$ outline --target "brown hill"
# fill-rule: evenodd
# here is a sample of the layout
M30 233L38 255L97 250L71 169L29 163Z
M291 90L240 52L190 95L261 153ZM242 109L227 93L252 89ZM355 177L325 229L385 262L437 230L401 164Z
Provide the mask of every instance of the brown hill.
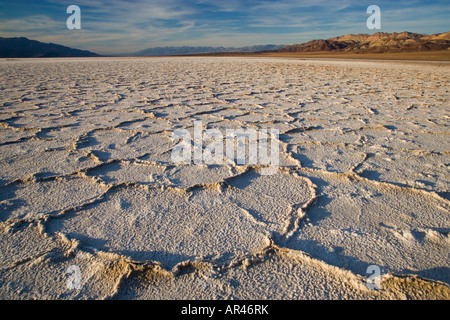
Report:
M406 52L436 51L441 50L446 50L450 48L450 32L430 35L405 32L399 33L385 33L379 32L372 35L366 34L361 34L355 35L351 34L325 40L313 40L306 43L290 45L272 52L335 52L358 53L383 53Z

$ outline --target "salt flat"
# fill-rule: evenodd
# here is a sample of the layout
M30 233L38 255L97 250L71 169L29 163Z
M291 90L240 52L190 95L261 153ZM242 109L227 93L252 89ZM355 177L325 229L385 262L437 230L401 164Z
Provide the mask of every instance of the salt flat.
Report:
M16 61L0 60L0 299L428 299L450 299L450 208L449 177L450 151L449 94L450 64L381 61L302 60L274 58L182 57L168 58L21 59ZM215 164L174 163L172 153L177 143L172 136L175 130L195 131L194 121L201 121L204 129L225 132L230 129L278 130L279 161L273 174L262 174L262 164L238 164L231 161ZM381 271L377 291L366 284L371 278L370 265Z

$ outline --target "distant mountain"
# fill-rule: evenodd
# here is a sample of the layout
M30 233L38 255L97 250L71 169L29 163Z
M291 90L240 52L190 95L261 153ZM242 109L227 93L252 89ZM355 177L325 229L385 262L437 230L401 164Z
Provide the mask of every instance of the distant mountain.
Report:
M0 58L26 58L49 57L96 57L100 55L89 51L70 48L65 46L51 43L43 43L35 40L31 40L24 37L6 38L0 37Z
M272 50L272 52L336 52L359 53L378 53L409 52L428 51L445 50L450 48L450 32L430 35L405 32L399 33L384 33L380 32L372 35L364 34L355 35L351 34L325 40L313 40L306 43L290 45L276 50Z
M238 48L230 47L214 47L210 46L198 47L191 46L169 47L160 47L150 48L133 53L129 54L131 56L161 56L184 55L196 54L211 53L220 53L233 52L246 53L271 50L276 50L284 47L284 45L276 45L270 44L268 45L259 45L242 47Z
M298 52L310 53L315 52L369 53L413 52L445 50L450 49L450 32L429 35L406 32L399 33L387 33L379 32L372 35L366 34L353 34L322 40L314 40L304 43L285 46L272 44L241 47L219 47L207 46L155 47L128 54L125 56L165 56L188 55L233 55L240 54ZM101 55L88 51L76 49L52 43L44 43L22 37L10 38L0 37L0 58L52 57L97 57Z

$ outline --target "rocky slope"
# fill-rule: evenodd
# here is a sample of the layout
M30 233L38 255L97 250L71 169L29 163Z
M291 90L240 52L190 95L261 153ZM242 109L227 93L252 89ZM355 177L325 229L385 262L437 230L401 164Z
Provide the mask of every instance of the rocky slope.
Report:
M100 55L89 51L76 49L52 43L44 43L23 37L6 38L0 37L0 58L26 58L49 57L94 57Z
M379 32L372 35L366 34L361 34L355 35L351 34L325 40L313 40L306 43L287 46L275 51L278 52L328 52L332 51L337 52L362 53L404 52L426 51L445 50L450 48L450 32L430 35L405 32L399 33L385 33Z

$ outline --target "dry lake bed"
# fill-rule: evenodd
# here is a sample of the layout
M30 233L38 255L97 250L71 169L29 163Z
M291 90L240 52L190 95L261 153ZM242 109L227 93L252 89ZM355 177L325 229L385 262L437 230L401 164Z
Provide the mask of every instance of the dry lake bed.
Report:
M278 58L182 57L170 58L17 59L0 61L0 299L450 299L450 203L449 178L450 152L449 63L284 59ZM256 133L255 139L229 140L229 132ZM259 161L264 145L276 161ZM240 142L242 158L228 156L229 144L238 156ZM277 131L264 142L263 133ZM184 161L173 161L177 151ZM258 150L257 158L252 158L252 150Z

